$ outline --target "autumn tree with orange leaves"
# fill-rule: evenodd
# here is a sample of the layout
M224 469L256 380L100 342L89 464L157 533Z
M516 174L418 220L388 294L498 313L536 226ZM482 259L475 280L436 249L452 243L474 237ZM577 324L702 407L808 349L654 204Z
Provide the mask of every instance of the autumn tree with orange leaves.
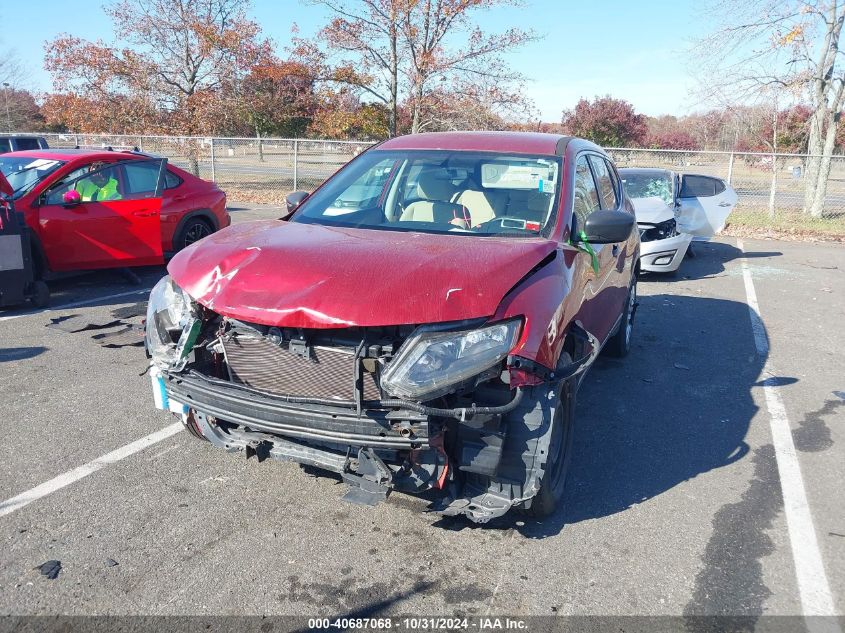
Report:
M46 44L45 68L51 73L56 95L47 100L46 111L51 123L60 118L75 130L148 133L154 130L192 135L218 131L232 124L233 109L220 104L257 64L271 57L271 44L261 37L259 25L246 17L247 0L119 0L104 8L114 24L115 43L91 42L64 33Z
M236 106L243 119L251 126L250 133L258 137L273 135L287 137L304 135L316 108L316 101L314 93L315 69L300 61L282 60L274 56L268 56L255 66L254 66L239 85L234 87Z

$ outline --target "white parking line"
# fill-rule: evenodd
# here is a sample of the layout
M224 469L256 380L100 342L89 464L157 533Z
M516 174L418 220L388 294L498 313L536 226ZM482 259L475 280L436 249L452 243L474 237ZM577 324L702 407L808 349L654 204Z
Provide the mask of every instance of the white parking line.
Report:
M64 473L48 481L18 495L0 503L0 517L10 514L23 507L71 484L103 468L107 465L112 464L147 448L178 433L182 428L181 422L176 422L160 430L99 457L92 461Z
M35 310L18 314L6 316L0 316L0 322L53 311L57 311L79 307L92 304L101 301L150 292L152 288L144 288L135 290L103 296L57 306L40 310Z
M785 512L803 613L807 616L835 616L836 612L817 540L816 534L789 422L783 402L774 384L765 379L762 386L770 420L770 425L784 503ZM743 257L741 266L756 349L761 358L768 359L769 343L761 316L751 273L746 261ZM809 630L842 631L837 622L832 619L822 621L809 619L807 625ZM762 371L766 375L774 375L767 359ZM737 245L740 251L744 251L743 240L737 239Z

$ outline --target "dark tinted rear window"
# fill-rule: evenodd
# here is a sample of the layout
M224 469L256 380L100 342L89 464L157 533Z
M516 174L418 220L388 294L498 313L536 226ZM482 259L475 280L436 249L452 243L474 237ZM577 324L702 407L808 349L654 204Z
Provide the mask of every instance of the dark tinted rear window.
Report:
M169 171L166 171L165 176L165 189L171 189L177 187L183 182L181 178L175 174Z
M682 186L680 194L680 198L703 197L708 197L716 195L724 191L725 187L724 183L719 179L707 176L689 175L684 175L682 181Z
M0 153L7 152L11 151L11 147L10 140L7 138L0 138Z
M16 148L18 151L35 150L40 149L40 145L38 139L32 138L20 138L15 140Z

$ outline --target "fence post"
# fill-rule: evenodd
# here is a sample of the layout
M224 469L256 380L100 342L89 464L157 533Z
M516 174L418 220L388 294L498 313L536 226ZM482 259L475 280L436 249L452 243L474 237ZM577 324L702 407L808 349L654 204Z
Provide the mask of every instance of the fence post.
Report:
M772 157L772 174L768 210L770 219L775 219L775 201L777 185L777 156L773 152Z
M211 167L211 180L216 183L216 177L215 154L215 148L214 137L210 137L210 145Z
M295 139L294 142L293 170L293 189L294 191L298 190L298 140Z
M79 141L79 137L78 135L74 135L75 142L74 144L75 146L79 146L80 145Z
M729 158L728 172L727 175L727 180L728 184L732 184L732 175L734 163L734 154L732 151Z

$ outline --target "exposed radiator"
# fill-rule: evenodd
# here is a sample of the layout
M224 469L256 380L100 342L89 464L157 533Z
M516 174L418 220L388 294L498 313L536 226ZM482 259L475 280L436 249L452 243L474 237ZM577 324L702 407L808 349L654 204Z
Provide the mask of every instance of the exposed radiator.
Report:
M256 336L235 335L224 338L223 342L226 358L234 380L244 385L270 393L283 395L332 399L349 402L355 401L355 354L350 350L319 347L310 348L310 357L306 358L290 351L286 346L282 347L265 338ZM363 400L379 400L380 396L375 375L362 370Z

